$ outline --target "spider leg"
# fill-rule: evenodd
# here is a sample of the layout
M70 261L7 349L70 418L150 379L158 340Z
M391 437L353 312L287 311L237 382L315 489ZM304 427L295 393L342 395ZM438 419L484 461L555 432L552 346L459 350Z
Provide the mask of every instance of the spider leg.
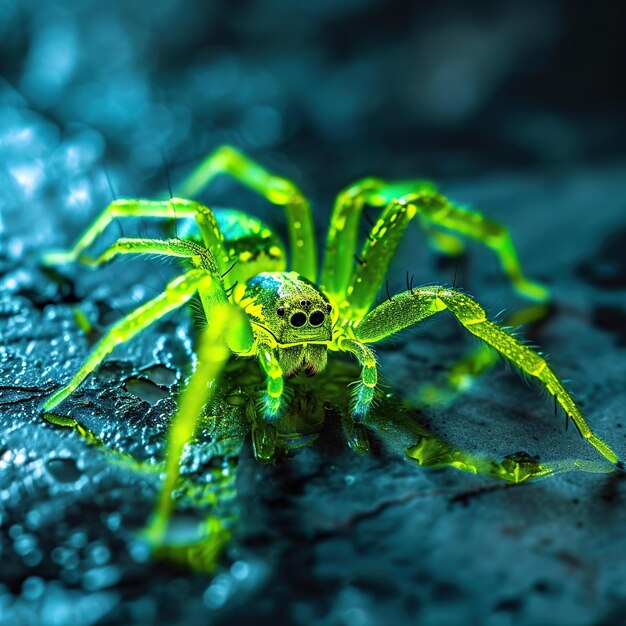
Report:
M402 236L409 222L416 216L435 225L478 240L495 251L499 258L503 269L519 293L531 299L539 301L546 301L549 295L546 288L525 278L509 233L505 227L477 213L453 204L441 194L429 190L425 190L415 194L407 194L391 200L372 229L371 238L366 241L361 256L362 261L356 269L351 283L347 290L354 313L358 316L363 314L371 307L386 277L388 268Z
M221 297L222 301L226 303L226 298L219 278L204 270L196 269L180 276L168 283L163 293L142 305L117 322L104 336L95 347L83 365L68 384L53 394L43 405L44 412L52 410L81 385L88 375L95 370L110 352L118 345L127 341L161 317L185 304L197 290L206 293L212 293L217 300Z
M120 238L98 256L94 258L84 254L79 257L78 261L91 267L97 267L112 260L116 255L131 254L151 254L193 259L196 265L217 273L217 266L211 251L191 241L174 239L169 240L124 238Z
M271 202L285 207L290 243L292 269L315 283L317 269L316 246L313 222L310 204L300 189L291 181L274 175L242 153L230 146L222 146L210 154L183 182L178 189L179 193L186 197L195 197L218 175L228 174L242 184L254 190Z
M263 397L263 407L264 417L266 421L272 421L278 418L282 407L284 390L284 382L282 369L273 351L266 347L259 349L258 357L260 365L266 375L266 391Z
M360 379L355 388L352 411L355 420L359 421L367 414L373 400L378 380L377 363L375 353L362 343L353 339L341 338L339 341L339 347L341 351L349 352L355 356L361 366L361 374Z
M353 261L358 242L359 228L366 197L371 193L385 184L383 180L375 178L366 178L354 184L340 192L335 199L326 240L326 245L321 278L320 282L325 292L335 300L339 302L343 301L353 272Z
M197 349L197 365L178 401L178 408L168 431L165 465L165 476L155 510L143 536L155 547L162 543L174 505L172 495L179 476L179 466L185 445L192 440L203 408L211 399L216 390L216 381L232 351L244 353L253 349L252 331L245 315L241 309L231 305L219 304L212 307L209 313L210 323L200 337Z
M382 340L440 311L448 309L466 329L493 348L526 374L538 378L548 392L553 395L566 413L573 421L582 437L592 445L611 462L617 462L618 458L609 446L593 433L573 399L542 356L533 350L497 324L487 319L485 310L472 298L456 290L433 286L416 288L399 294L375 308L358 323L354 331L357 341L366 344Z
M215 216L211 210L198 202L176 198L164 201L153 201L137 199L119 199L108 205L100 215L86 230L70 250L49 252L43 255L42 262L46 265L56 265L76 262L84 252L116 217L143 217L176 219L194 217L198 223L205 245L214 255L221 270L228 266L230 258L227 254L224 247L224 238L220 230Z
M550 296L545 287L524 277L509 231L505 227L479 213L457 205L438 192L434 185L426 181L410 181L390 184L378 179L365 179L340 194L334 208L328 237L327 250L321 282L335 298L342 302L348 295L351 313L356 320L369 310L384 282L390 262L409 223L416 216L421 224L429 226L431 237L439 247L451 254L458 254L462 249L461 235L484 243L496 253L504 270L519 293L533 300L544 301ZM385 207L380 217L374 225L358 258L358 264L354 273L352 259L357 243L359 219L364 204Z

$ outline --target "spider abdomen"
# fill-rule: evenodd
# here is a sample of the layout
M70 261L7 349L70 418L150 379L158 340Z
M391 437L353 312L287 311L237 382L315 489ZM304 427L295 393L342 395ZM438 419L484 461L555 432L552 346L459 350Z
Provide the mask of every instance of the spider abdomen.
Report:
M226 208L213 209L213 213L223 239L226 251L232 262L239 261L229 276L232 282L238 281L242 283L261 271L284 271L287 266L286 254L284 246L278 235L266 224L261 220L242 211ZM179 235L201 243L202 239L194 219L190 219L179 229Z

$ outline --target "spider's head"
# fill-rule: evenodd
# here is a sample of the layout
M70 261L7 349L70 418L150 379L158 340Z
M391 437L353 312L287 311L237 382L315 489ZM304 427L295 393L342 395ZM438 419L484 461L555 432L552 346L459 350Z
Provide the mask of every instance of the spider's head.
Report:
M295 272L265 272L257 275L248 281L244 296L240 303L255 324L270 332L280 347L284 347L311 343L330 342L332 338L332 328L334 323L333 308L328 299L315 285Z

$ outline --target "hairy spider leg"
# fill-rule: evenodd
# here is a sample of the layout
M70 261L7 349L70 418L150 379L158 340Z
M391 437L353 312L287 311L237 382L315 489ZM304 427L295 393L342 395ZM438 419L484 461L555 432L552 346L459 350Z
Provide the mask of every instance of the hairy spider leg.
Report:
M538 378L549 393L554 396L566 413L573 421L582 437L597 449L608 460L616 464L618 458L611 448L593 433L573 399L556 376L543 357L495 323L487 319L486 312L474 299L459 291L438 286L417 288L396 295L375 308L354 329L356 340L365 344L380 341L440 311L448 309L466 329L493 348L514 365L528 375Z
M197 202L178 198L174 198L164 201L153 201L138 199L119 199L109 204L95 221L89 226L71 249L66 251L53 251L42 255L42 262L47 265L56 265L70 263L80 260L82 254L106 228L112 220L118 217L128 217L137 218L144 217L176 219L181 218L196 218L205 246L212 252L216 259L219 268L223 271L231 260L224 247L224 239L214 214L209 208Z
M214 300L226 302L226 297L219 277L204 269L195 269L177 277L166 285L164 292L139 307L115 323L95 347L83 365L70 382L51 396L42 406L45 411L52 410L81 385L88 375L96 369L110 352L118 345L127 341L161 317L185 304L196 291L211 295Z
M375 354L372 350L362 343L345 337L340 337L338 343L340 350L350 353L355 356L361 367L361 374L359 383L356 385L353 397L352 412L355 420L360 421L368 412L372 403L378 381L378 367Z
M347 297L356 320L369 310L384 282L389 265L409 222L417 216L422 224L430 224L437 229L446 229L435 236L436 242L450 253L458 254L459 248L452 238L460 235L480 241L496 253L505 272L518 292L526 297L538 301L548 300L549 293L546 287L528 279L524 275L509 232L505 227L475 211L456 205L440 193L432 183L419 180L395 183L387 183L379 179L367 178L340 193L334 207L328 237L327 250L321 282L340 301ZM385 208L369 234L357 262L356 271L352 271L358 236L359 217L365 204Z
M203 266L216 274L218 270L217 265L212 253L207 249L200 246L191 241L180 240L176 239L165 240L138 238L120 238L95 258L85 254L81 255L80 262L90 267L97 267L102 264L110 261L118 255L129 254L152 254L184 258L196 259L196 265Z
M317 255L315 234L310 203L299 188L290 180L274 175L245 155L228 145L218 148L207 157L202 162L182 183L178 188L180 195L187 197L195 197L218 175L228 174L242 184L256 191L274 204L284 206L286 213L291 255L291 269L315 283L317 271Z
M266 421L272 421L278 418L283 404L284 396L284 382L282 369L275 355L273 350L268 347L259 348L258 361L266 376L266 391L263 397L263 401L264 417Z
M143 535L153 546L158 546L162 543L174 505L172 495L179 476L179 466L185 445L191 442L204 406L211 400L216 391L216 382L232 351L239 354L248 353L253 350L254 340L251 327L243 311L234 305L220 304L211 307L207 313L210 323L202 333L197 346L197 366L180 396L177 411L168 430L165 466L165 477L153 515ZM205 286L200 284L199 291L205 290Z
M358 244L359 230L366 194L379 188L385 183L381 179L373 178L366 178L341 191L336 197L333 208L326 240L321 280L321 285L326 294L338 302L344 301L347 289L353 274L353 263Z
M544 302L549 298L549 292L545 286L525 278L509 232L504 226L486 218L481 214L453 204L450 200L436 191L425 188L415 193L402 193L404 187L408 188L408 184L392 186L368 195L367 202L385 207L381 216L372 229L371 236L365 243L361 254L362 262L357 267L347 292L352 305L361 311L371 306L383 284L390 262L409 221L416 216L435 225L480 241L493 250L498 256L503 269L519 293L533 300Z

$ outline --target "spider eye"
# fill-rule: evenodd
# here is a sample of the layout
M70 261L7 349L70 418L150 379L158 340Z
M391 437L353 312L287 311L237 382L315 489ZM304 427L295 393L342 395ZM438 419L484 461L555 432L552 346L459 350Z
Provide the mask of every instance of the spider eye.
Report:
M297 312L292 315L290 319L290 324L294 327L300 327L304 325L306 323L307 319L305 314L301 312Z
M324 321L325 317L325 314L321 311L315 311L309 316L309 321L312 326L317 326L321 325Z
M276 312L278 316L282 316L281 317L285 315L285 310L283 307L279 307Z
M329 315L330 314L332 310L332 307L329 303L326 307L326 311Z

